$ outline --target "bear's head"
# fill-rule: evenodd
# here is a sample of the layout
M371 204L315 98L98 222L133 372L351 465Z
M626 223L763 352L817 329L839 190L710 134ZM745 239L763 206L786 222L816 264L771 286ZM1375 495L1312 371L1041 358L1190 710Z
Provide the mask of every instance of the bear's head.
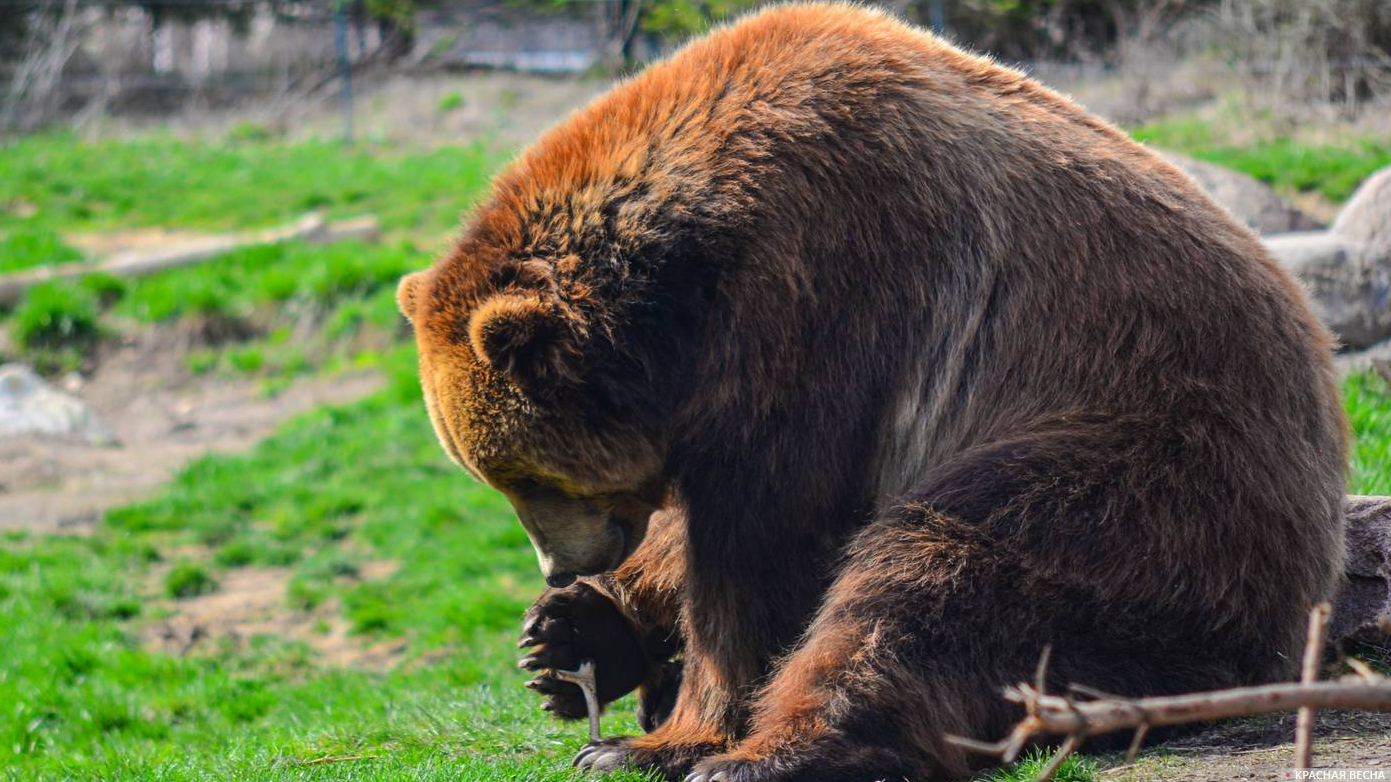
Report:
M663 422L650 409L653 392L631 355L614 349L614 325L581 276L573 273L577 258L520 258L474 232L433 268L404 277L398 289L398 306L413 326L418 344L421 383L429 415L441 444L453 461L509 498L536 549L542 571L551 586L564 586L578 577L612 570L634 551L644 537L649 516L663 503Z

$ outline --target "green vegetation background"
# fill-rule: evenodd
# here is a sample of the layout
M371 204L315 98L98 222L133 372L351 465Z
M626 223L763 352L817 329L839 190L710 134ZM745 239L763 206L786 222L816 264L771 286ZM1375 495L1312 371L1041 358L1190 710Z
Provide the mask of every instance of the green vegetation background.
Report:
M268 336L189 356L191 370L260 377L271 394L296 374L374 365L388 377L387 388L360 402L304 414L246 455L203 457L151 500L115 510L88 537L6 534L0 547L0 779L300 780L569 780L569 758L584 739L584 726L558 724L539 711L514 664L519 615L542 588L530 546L503 499L451 466L437 447L419 399L413 353L390 299L397 276L429 262L501 160L478 147L421 151L234 138L214 143L159 137L89 144L61 135L26 138L0 153L0 270L78 258L65 233L156 226L208 229L259 227L292 219L311 207L336 215L374 212L389 229L384 243L317 247L295 244L237 252L205 265L127 283L107 278L42 287L2 318L20 355L55 369L80 364L96 343L124 331L201 317L270 323ZM398 638L405 659L389 672L326 669L302 643L272 636L181 658L144 649L139 631L168 613L172 601L215 590L229 569L250 566L288 567L292 575L286 601L298 608L336 607L364 644ZM1342 199L1365 174L1391 161L1391 149L1373 143L1335 151L1276 144L1224 151L1193 128L1160 127L1140 132L1270 180ZM1391 391L1379 377L1355 376L1343 388L1357 440L1351 490L1391 494ZM304 317L319 325L321 345L311 351L288 337L290 326ZM608 733L634 732L631 703L622 703L604 721ZM357 578L364 564L384 559L400 566L383 580ZM1088 779L1094 763L1069 761L1068 779ZM360 349L364 332L384 334L376 349ZM1040 764L1035 757L1000 778L1024 775Z

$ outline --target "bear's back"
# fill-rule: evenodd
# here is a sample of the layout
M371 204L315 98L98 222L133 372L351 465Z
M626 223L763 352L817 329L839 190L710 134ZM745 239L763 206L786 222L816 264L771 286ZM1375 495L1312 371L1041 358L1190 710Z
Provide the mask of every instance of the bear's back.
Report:
M1272 466L1318 463L1326 476L1341 475L1342 425L1329 359L1331 336L1316 322L1298 285L1270 259L1254 236L1208 199L1191 180L1115 128L1020 73L957 49L880 12L832 3L778 6L710 34L609 92L550 131L502 176L475 226L513 257L570 258L587 291L618 298L673 264L710 266L721 280L712 316L742 337L735 356L704 355L705 370L736 374L727 395L754 409L775 406L784 390L762 379L826 368L826 353L839 355L829 374L887 390L894 453L921 467L1045 417L1080 411L1221 420L1233 428L1269 433L1246 442L1247 456ZM1278 455L1280 431L1297 433L1294 452Z

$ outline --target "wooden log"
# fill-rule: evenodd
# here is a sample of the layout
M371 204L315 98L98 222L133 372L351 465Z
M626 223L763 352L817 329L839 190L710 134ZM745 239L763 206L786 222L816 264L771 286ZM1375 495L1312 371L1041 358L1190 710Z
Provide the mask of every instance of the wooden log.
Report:
M1328 635L1330 641L1386 639L1391 633L1391 496L1350 496L1347 502L1347 545L1346 580L1336 598Z
M70 280L98 272L128 278L143 276L174 268L194 265L243 247L298 240L313 243L329 243L348 240L375 241L381 231L375 217L363 216L329 223L319 214L311 213L291 223L270 229L204 236L181 241L164 247L121 252L95 263L79 262L27 269L0 277L0 306L9 307L16 305L27 290L35 285L52 280Z

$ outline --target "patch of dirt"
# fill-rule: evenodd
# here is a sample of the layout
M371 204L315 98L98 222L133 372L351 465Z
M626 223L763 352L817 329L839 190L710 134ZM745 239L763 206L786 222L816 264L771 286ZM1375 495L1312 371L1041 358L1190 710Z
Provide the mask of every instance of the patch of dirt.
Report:
M209 452L236 452L248 449L290 417L323 405L347 403L379 389L384 381L376 371L360 371L302 380L273 395L267 395L256 380L191 375L184 362L188 349L209 343L208 329L183 327L146 331L104 351L89 378L70 377L63 385L89 405L116 436L120 444L106 447L38 438L0 439L0 529L22 529L34 532L80 534L90 531L105 510L146 496L191 461Z
M1135 763L1103 769L1098 778L1118 782L1144 782L1150 780L1192 780L1198 782L1223 782L1239 780L1283 780L1293 764L1295 716L1291 714L1226 722L1186 737L1170 741L1145 751ZM1391 779L1391 714L1352 712L1323 712L1318 714L1313 747L1313 766L1324 769L1385 769Z
M383 670L391 669L402 659L407 641L392 638L367 645L352 635L337 600L328 600L311 610L294 609L285 596L292 576L289 568L245 568L229 570L218 575L218 589L211 594L177 600L162 600L158 605L172 612L166 618L147 624L140 632L145 649L181 656L221 649L228 643L240 646L259 636L274 636L304 643L313 651L315 663L326 667ZM363 564L358 577L364 580L386 578L398 568L397 562L376 561Z

